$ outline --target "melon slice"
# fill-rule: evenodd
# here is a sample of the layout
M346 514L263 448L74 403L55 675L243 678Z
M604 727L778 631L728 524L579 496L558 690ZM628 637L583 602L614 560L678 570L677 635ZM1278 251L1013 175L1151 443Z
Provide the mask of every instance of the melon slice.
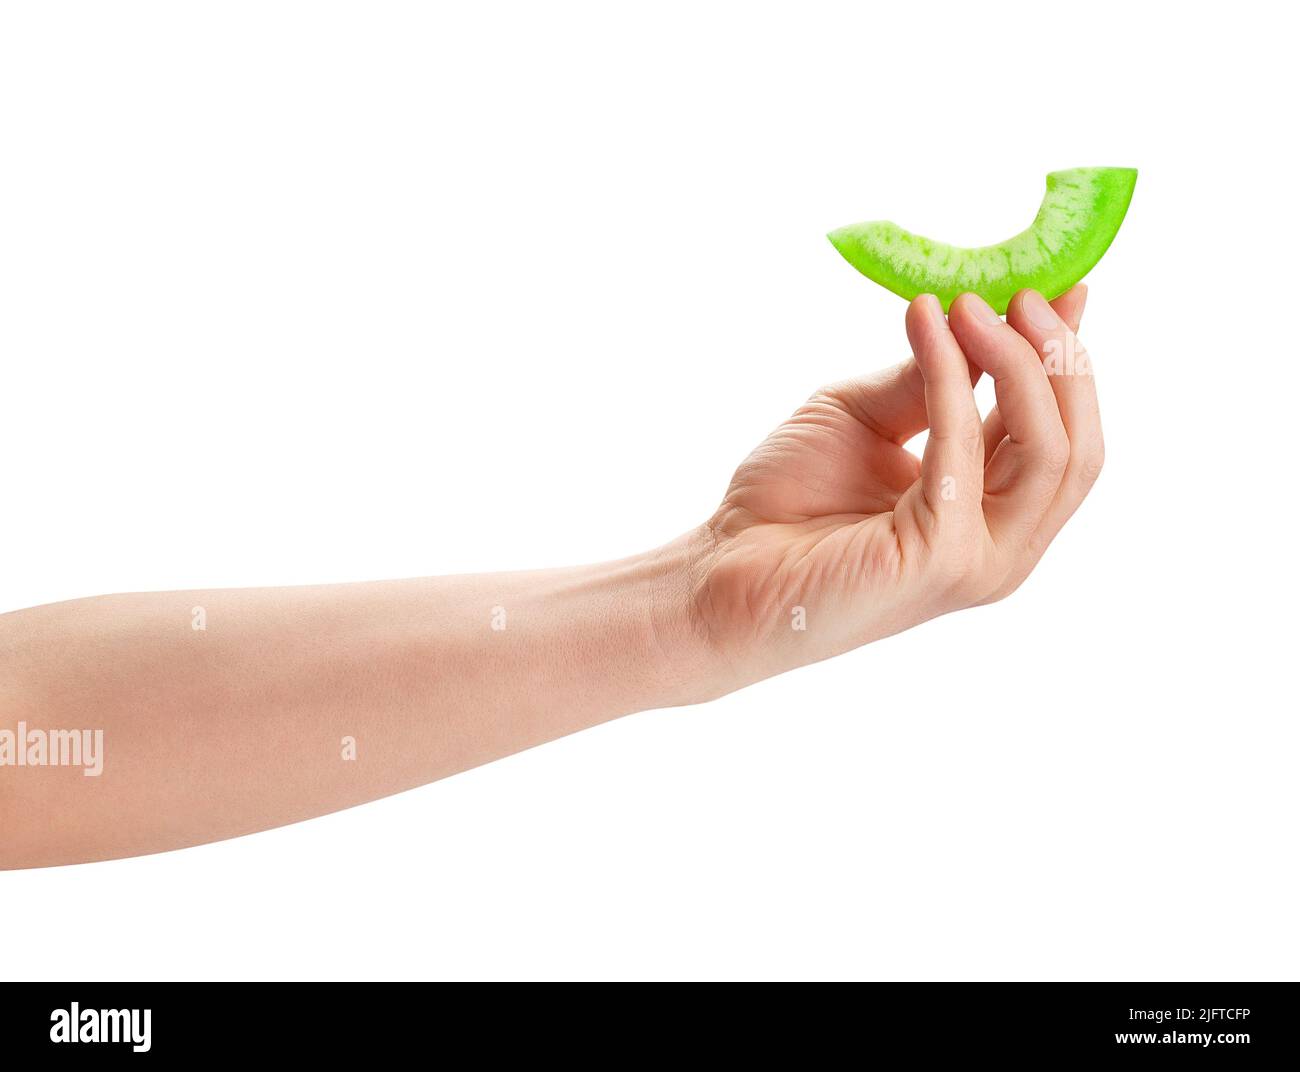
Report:
M1032 226L1002 243L981 247L957 247L913 234L890 222L878 221L849 225L830 232L829 239L850 264L867 277L908 300L926 292L938 296L945 312L961 292L976 292L1001 315L1016 292L1031 287L1050 300L1065 292L1086 275L1108 249L1126 215L1138 172L1130 168L1094 167L1058 171L1047 174L1045 195Z

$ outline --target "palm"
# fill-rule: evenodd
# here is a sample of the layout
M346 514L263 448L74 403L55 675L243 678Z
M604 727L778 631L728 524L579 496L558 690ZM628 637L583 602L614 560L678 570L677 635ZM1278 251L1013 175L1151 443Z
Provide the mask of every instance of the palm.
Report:
M828 643L827 654L864 642L857 631L864 594L882 610L891 601L880 598L900 577L902 561L894 510L919 477L919 460L875 422L857 397L832 388L815 396L766 439L739 468L710 527L716 551L705 592L712 624L730 646L741 647L788 629L789 614L801 612L817 618L809 627Z
M892 511L902 493L919 478L919 459L871 425L869 418L831 389L814 397L781 426L747 460L736 473L727 496L727 502L752 514L755 520L776 524L835 518L844 523Z

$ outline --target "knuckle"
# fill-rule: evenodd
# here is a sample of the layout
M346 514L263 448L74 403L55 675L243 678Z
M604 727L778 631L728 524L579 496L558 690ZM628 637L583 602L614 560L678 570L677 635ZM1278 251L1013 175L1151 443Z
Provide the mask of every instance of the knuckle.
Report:
M970 593L972 605L986 605L998 601L1006 595L1005 588L1008 572L1005 564L998 564L980 571Z
M845 385L842 380L821 386L811 394L807 400L807 404L835 404L839 402L845 390Z
M945 594L951 593L957 590L969 569L969 560L962 552L962 541L950 530L936 528L931 534L931 543L927 566L927 573L934 587Z
M1023 572L1027 574L1046 552L1054 537L1053 533L1040 528L1029 534L1025 544L1025 548L1031 565Z
M859 407L860 398L854 393L854 385L846 381L822 386L805 400L791 417L794 421L809 420L815 422L821 420L839 420L845 415L852 415Z
M1069 464L1071 452L1068 438L1063 429L1059 433L1051 435L1044 443L1041 453L1043 464L1048 471L1059 477L1063 475Z
M959 594L964 604L968 606L979 606L996 601L997 584L980 571L971 571L959 588Z
M1022 582L1023 578L1011 578L1001 584L982 600L981 605L987 605L1002 601L1015 592Z
M940 557L939 569L941 585L945 591L959 593L963 592L970 582L973 571L970 562L961 550L960 545L954 545L947 548Z
M823 406L827 405L843 408L851 406L873 387L879 376L856 379L843 379L820 385L809 397L804 405L815 406Z
M952 540L937 554L935 565L938 584L951 601L963 606L976 605L996 584L997 578L991 575L988 566L969 540Z
M963 420L961 425L957 431L955 438L966 456L973 458L978 457L982 454L984 444L983 427L977 417L972 414L970 418Z
M1016 559L1011 565L1001 570L993 583L988 587L979 600L978 605L987 605L1002 601L1015 592L1022 584L1029 571Z
M1105 463L1105 450L1104 445L1099 439L1082 451L1078 464L1079 478L1084 487L1091 487L1099 477Z
M820 389L812 394L796 409L795 416L810 414L829 409L842 409L844 404L842 394L832 385Z
M962 419L958 425L949 432L942 434L932 432L931 435L938 440L949 444L956 449L964 460L976 460L983 456L984 438L982 425L976 416L972 415L969 419Z

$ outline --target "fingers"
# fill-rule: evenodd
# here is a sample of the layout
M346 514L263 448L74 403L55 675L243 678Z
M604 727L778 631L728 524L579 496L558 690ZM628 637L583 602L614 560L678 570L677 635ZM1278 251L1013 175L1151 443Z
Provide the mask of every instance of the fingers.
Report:
M981 425L972 387L971 374L967 359L951 330L934 295L921 295L910 304L906 319L906 330L923 383L925 408L930 431L922 460L921 495L933 518L944 512L970 516L979 514L983 472Z
M984 452L986 463L995 456L997 449L1007 437L1007 431L996 404L985 418L983 426Z
M895 366L868 376L835 384L827 389L858 420L883 438L901 445L928 427L924 379L915 357ZM971 382L976 382L981 374L979 369L967 366Z
M1086 304L1089 290L1085 284L1079 283L1049 303L1053 309L1073 333L1078 331Z
M1090 358L1075 336L1078 316L1070 323L1069 314L1077 310L1068 305L1063 313L1031 289L1017 293L1008 307L1007 321L1042 357L1042 364L1054 396L1069 443L1068 461L1059 489L1035 536L1033 549L1037 558L1075 511L1099 474L1104 456L1101 422ZM1077 312L1083 311L1081 300Z
M1080 283L1049 303L1073 333L1078 332L1087 299L1088 291L1085 284ZM984 426L984 448L986 461L992 458L997 448L1006 437L1006 427L995 404L985 419Z
M1008 435L989 461L984 476L984 515L994 541L1002 545L1019 546L1033 534L1054 500L1069 460L1069 441L1042 361L1029 342L1005 322L979 297L970 293L959 296L950 307L949 321L953 335L970 361L993 377L1000 419Z

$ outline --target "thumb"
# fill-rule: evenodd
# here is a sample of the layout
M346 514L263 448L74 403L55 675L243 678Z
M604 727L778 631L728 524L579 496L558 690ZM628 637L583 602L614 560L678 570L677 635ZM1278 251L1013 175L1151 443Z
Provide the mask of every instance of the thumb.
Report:
M852 416L884 438L901 445L928 427L924 379L915 357L897 365L860 378L845 381L834 385L835 394ZM981 374L981 370L968 362L971 384L975 385Z

